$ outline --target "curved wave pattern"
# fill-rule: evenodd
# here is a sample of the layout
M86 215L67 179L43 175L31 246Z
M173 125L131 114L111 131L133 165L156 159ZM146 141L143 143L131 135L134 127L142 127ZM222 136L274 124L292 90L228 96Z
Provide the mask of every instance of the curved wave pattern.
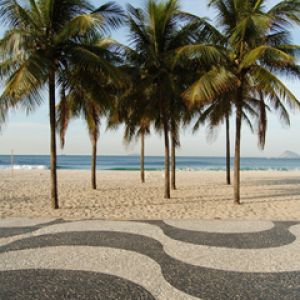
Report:
M52 299L60 299L63 294L68 299L178 299L300 299L300 222L275 222L271 225L261 223L261 231L256 227L251 233L248 227L245 233L242 225L240 234L235 228L234 233L226 231L226 221L224 221L224 232L212 232L213 225L208 231L201 222L190 229L179 223L158 221L145 223L135 222L116 222L94 221L66 222L58 221L56 223L36 224L39 228L15 237L0 245L0 299L38 299L43 291ZM5 228L14 231L13 227ZM0 233L2 229L0 220ZM29 289L29 285L35 288Z
M193 244L220 247L244 249L254 249L278 247L290 244L296 240L295 236L287 230L292 226L298 224L297 222L274 222L274 226L270 229L257 232L223 233L218 232L214 233L215 232L196 231L192 228L188 230L180 228L180 222L179 227L173 225L175 222L170 225L166 222L162 221L151 221L147 223L159 226L167 236L173 239Z
M196 220L167 220L163 222L174 227L189 230L202 231L206 232L221 233L237 233L258 232L271 229L274 227L274 223L270 221L241 221L237 220L233 221L228 221L224 222L224 220L202 220L204 221Z
M99 295L105 295L105 299L109 300L122 299L135 299L156 300L151 294L142 287L131 282L123 278L102 273L94 272L55 270L17 270L11 271L0 272L1 289L0 294L0 299L13 299L17 300L32 299L72 299L76 300L87 299L99 299ZM124 297L130 290L131 298Z
M40 222L42 223L36 223L36 225L33 221L29 220L26 222L28 220L24 220L24 226L21 226L17 220L17 226L13 226L13 224L10 224L10 226L7 226L7 222L5 219L3 222L5 226L1 226L1 220L0 223L0 239L12 237L25 234L27 233L31 233L40 229L51 225L64 223L66 221L60 220L50 220L45 223L44 224L41 220Z

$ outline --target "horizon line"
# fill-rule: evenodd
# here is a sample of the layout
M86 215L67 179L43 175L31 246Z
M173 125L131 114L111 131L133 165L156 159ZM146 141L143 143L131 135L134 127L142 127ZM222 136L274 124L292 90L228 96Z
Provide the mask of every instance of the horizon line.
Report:
M138 157L141 155L139 154L97 154L97 157L101 156L110 157L134 157ZM226 158L226 156L224 155L176 155L176 157L197 157L216 158ZM277 156L253 156L249 155L251 156L240 156L243 158L281 158L283 157ZM18 154L14 153L13 156L50 156L50 154ZM92 156L89 154L57 154L57 156ZM164 157L163 153L160 155L145 155L145 157ZM9 156L13 155L11 153L7 154L1 154L0 152L0 156ZM230 156L230 158L234 159L234 156Z

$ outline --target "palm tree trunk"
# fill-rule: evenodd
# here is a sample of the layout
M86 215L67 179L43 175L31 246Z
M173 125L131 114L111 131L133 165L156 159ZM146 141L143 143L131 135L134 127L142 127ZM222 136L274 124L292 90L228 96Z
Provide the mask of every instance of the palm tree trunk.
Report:
M175 131L172 131L171 138L171 188L174 190L176 190L176 136L174 132Z
M240 155L241 135L241 128L242 114L242 110L241 105L237 105L236 116L236 130L235 151L234 172L234 201L236 204L240 204Z
M229 117L230 116L226 115L226 174L227 184L230 185L231 185L231 176L230 155L230 122Z
M97 189L96 171L97 157L97 139L95 138L93 138L92 145L92 154L91 171L91 179L92 189L95 190Z
M57 180L57 164L56 141L56 118L55 113L56 115L55 101L56 103L55 96L55 73L52 69L49 72L49 101L50 123L50 132L51 130L50 139L50 159L51 181L51 204L54 209L58 209L59 207L58 197Z
M169 128L167 119L164 117L164 132L165 150L165 195L165 199L170 199L170 160L169 133Z
M141 182L144 183L145 183L145 171L144 167L145 155L145 134L143 130L141 133L141 145L140 162Z

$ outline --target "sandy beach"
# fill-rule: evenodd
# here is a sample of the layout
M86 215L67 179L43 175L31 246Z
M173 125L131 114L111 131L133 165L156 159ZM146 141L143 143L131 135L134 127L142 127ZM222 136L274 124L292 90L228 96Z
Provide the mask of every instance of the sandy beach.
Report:
M300 220L300 172L247 171L242 173L242 187L241 191L243 204L239 206L233 204L233 188L224 184L224 172L204 171L190 172L184 171L178 172L177 179L178 190L172 193L172 199L166 201L163 197L163 172L146 172L147 181L144 185L139 182L139 172L114 171L98 172L98 190L93 192L90 188L90 173L86 171L59 171L59 188L61 209L57 211L51 210L49 199L49 171L15 171L1 170L0 175L0 217L58 217L74 219L81 219L90 218L118 220L145 219L225 219L270 220Z

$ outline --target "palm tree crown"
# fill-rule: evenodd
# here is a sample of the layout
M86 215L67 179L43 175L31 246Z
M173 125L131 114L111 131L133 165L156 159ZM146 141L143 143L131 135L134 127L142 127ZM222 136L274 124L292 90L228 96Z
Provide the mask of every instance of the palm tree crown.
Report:
M28 0L22 5L13 0L0 0L0 16L3 23L9 28L0 42L1 53L3 62L1 66L0 74L7 79L2 98L9 99L30 108L42 102L41 91L47 82L49 89L49 102L51 133L51 196L53 208L58 208L58 200L56 172L55 103L55 94L57 79L63 78L70 67L76 66L84 70L89 69L96 72L100 69L109 72L110 67L103 58L98 55L100 50L85 41L96 38L99 32L106 32L111 26L115 27L121 24L122 11L113 2L95 9L87 0Z
M129 49L126 52L126 57L129 63L134 65L139 66L141 75L139 84L148 86L147 105L143 104L146 110L148 104L156 114L155 121L157 129L163 128L165 144L165 197L170 198L169 148L169 135L171 128L172 101L178 96L176 84L175 59L177 55L177 50L193 41L197 35L197 31L201 25L200 19L192 15L180 10L179 0L159 1L150 0L147 1L145 10L135 8L130 5L128 7L128 24L130 32L130 40L133 50Z
M266 114L267 104L280 112L281 116L288 118L285 103L293 108L300 106L298 100L277 75L296 76L300 75L296 57L299 47L289 43L290 39L290 34L287 29L287 25L295 22L299 24L300 1L284 1L269 10L265 9L265 1L258 0L254 1L230 0L213 0L209 2L218 12L218 23L227 42L223 48L224 62L220 65L215 65L200 77L185 93L185 97L188 101L204 103L208 103L227 93L234 95L233 104L236 109L236 139L235 162L235 201L240 204L240 190L239 185L241 123L242 119L246 119L244 109L250 109L255 113L255 107L260 117L260 141L263 146L265 140ZM187 47L190 52L199 51L196 45Z

